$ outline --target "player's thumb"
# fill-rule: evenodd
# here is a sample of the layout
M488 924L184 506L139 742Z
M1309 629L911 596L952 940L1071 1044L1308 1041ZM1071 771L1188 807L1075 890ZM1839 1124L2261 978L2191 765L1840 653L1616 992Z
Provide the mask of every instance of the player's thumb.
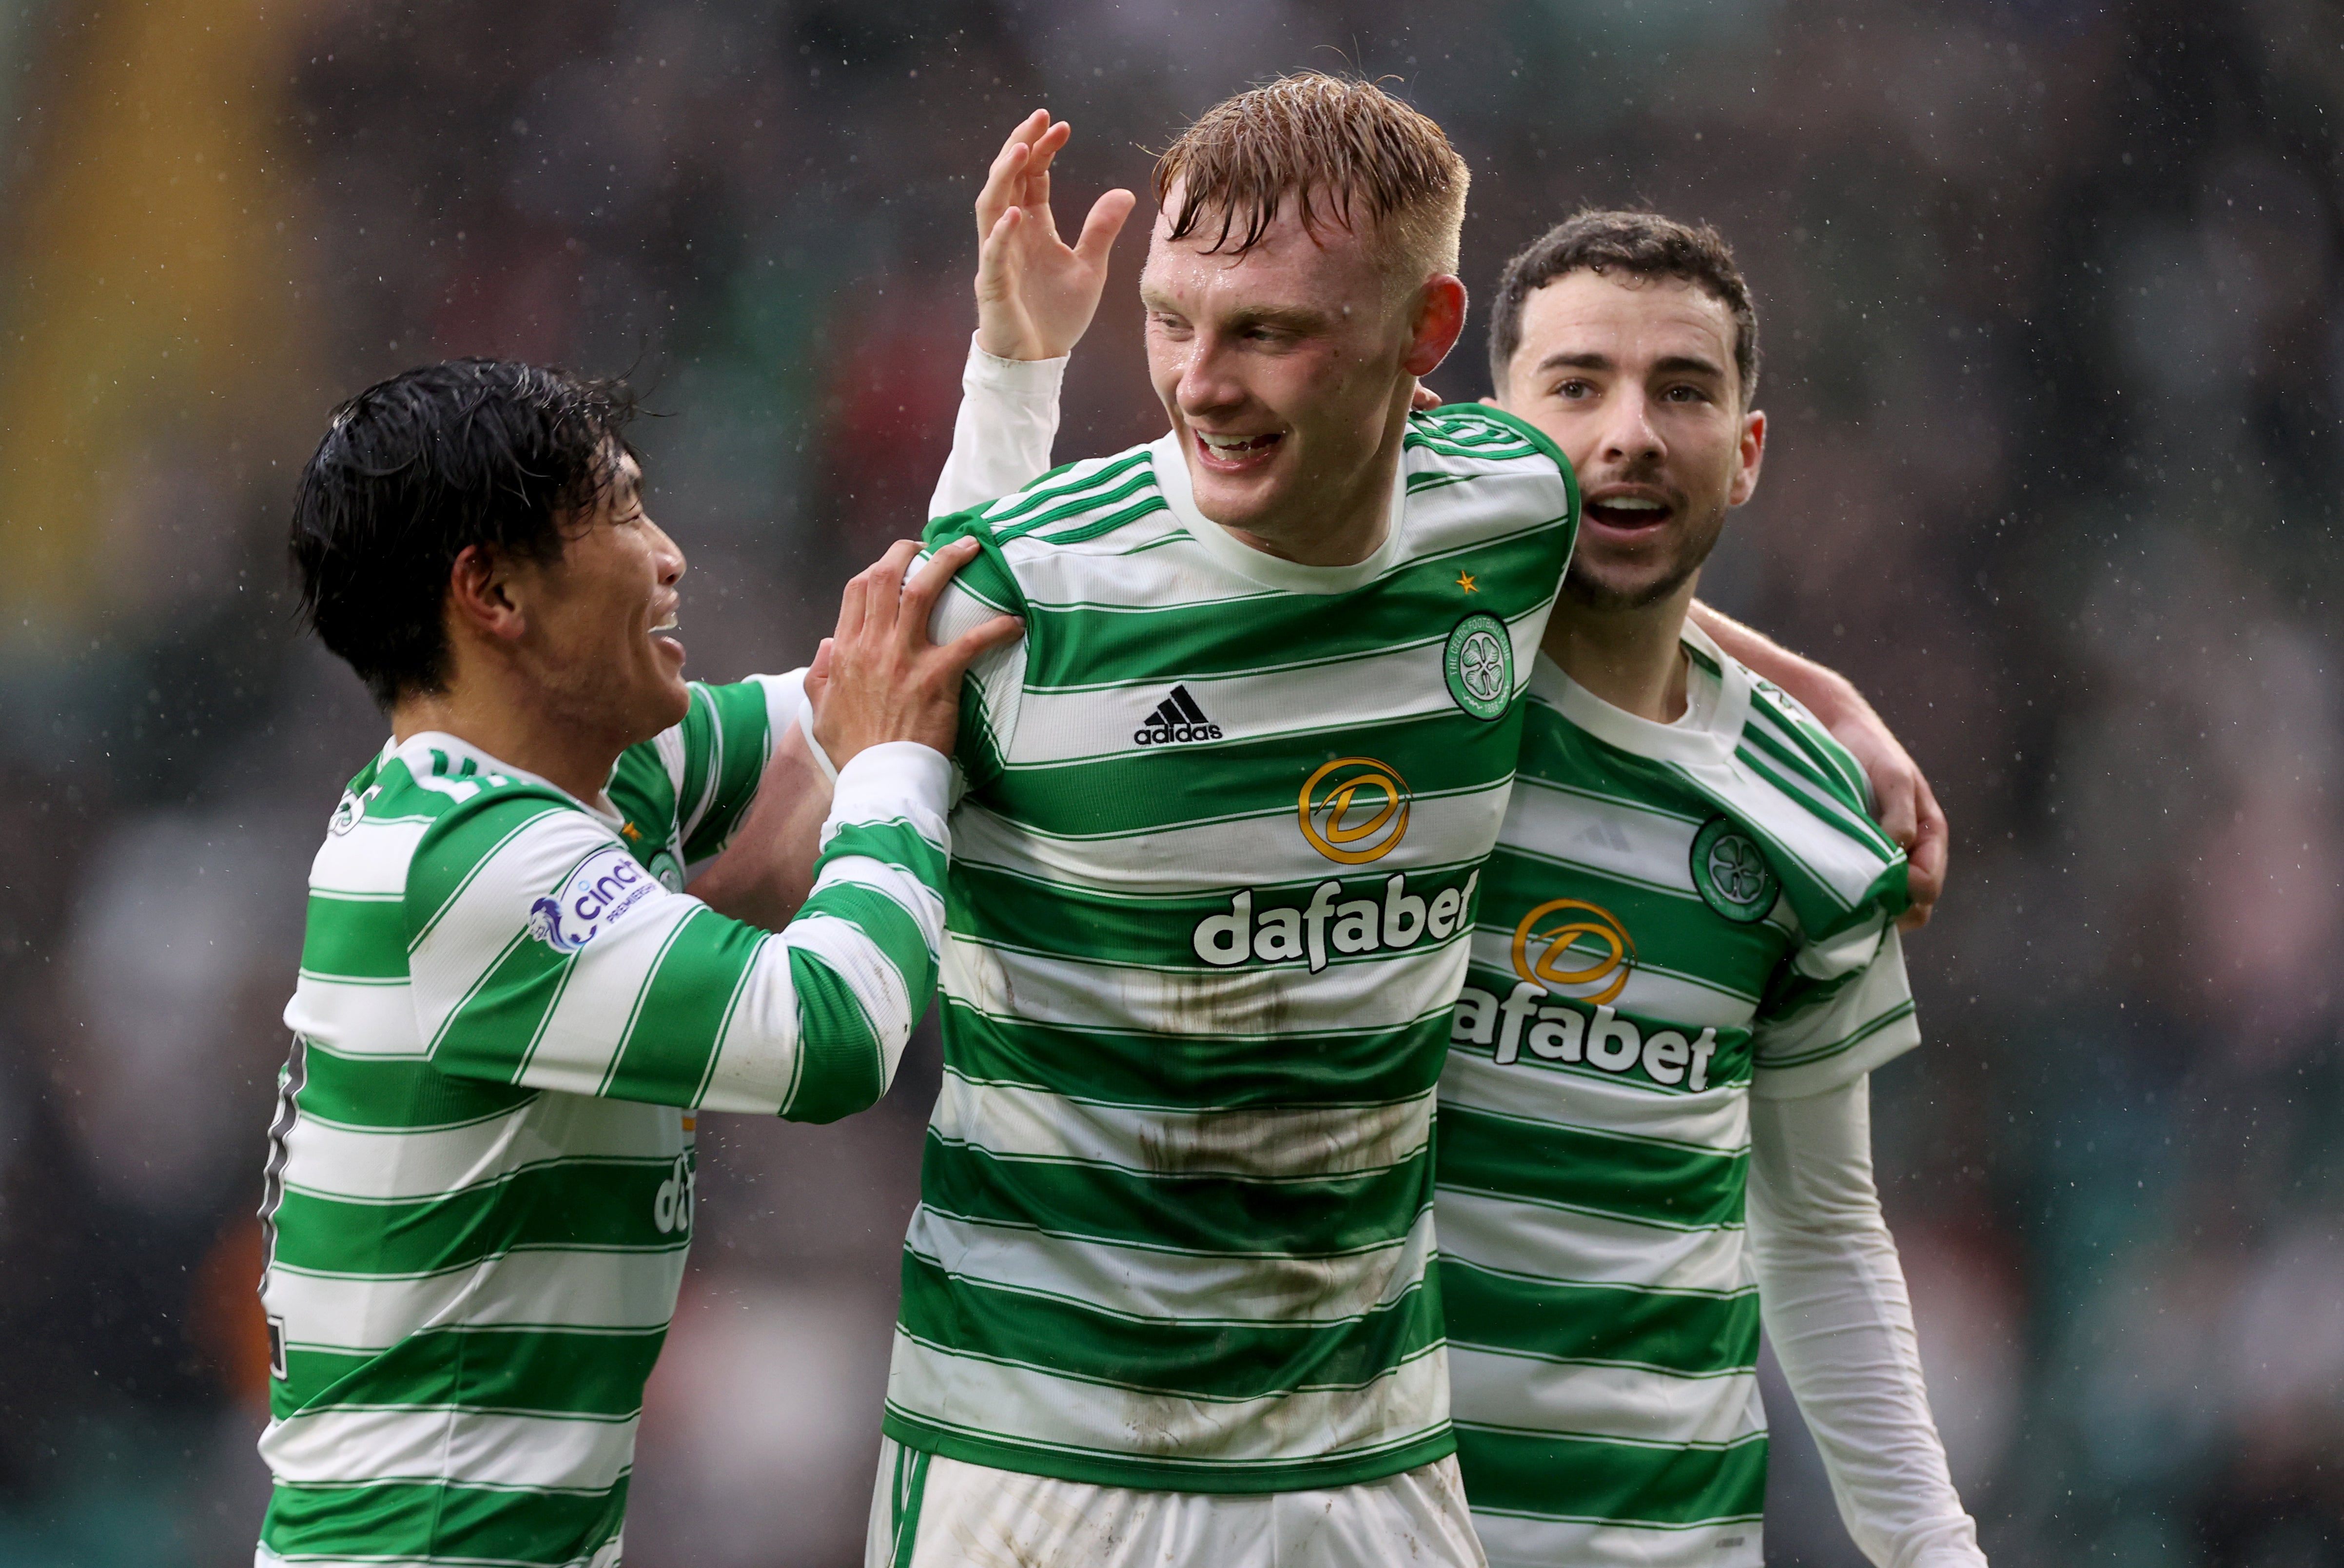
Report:
M1137 205L1137 197L1130 190L1118 187L1103 194L1090 209L1076 248L1078 257L1092 266L1104 268L1110 250Z
M1026 622L1018 617L1001 614L960 636L939 650L941 669L955 679L963 674L975 661L994 650L1013 642L1024 634Z

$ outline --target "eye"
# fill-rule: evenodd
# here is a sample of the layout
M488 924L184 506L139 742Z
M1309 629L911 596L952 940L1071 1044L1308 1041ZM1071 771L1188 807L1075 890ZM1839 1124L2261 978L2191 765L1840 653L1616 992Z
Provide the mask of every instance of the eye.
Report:
M1710 400L1704 389L1693 386L1680 384L1667 389L1662 395L1665 400L1676 403L1697 403Z
M1565 400L1582 400L1592 398L1595 394L1595 388L1586 380L1575 378L1561 381L1553 390L1553 396Z

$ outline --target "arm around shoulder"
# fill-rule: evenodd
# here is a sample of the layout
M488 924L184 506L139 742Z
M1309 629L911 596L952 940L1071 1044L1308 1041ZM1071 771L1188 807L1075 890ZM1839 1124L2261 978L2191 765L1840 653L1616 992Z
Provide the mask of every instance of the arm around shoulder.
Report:
M1789 650L1753 629L1695 600L1689 616L1723 652L1797 700L1857 759L1872 788L1874 814L1886 835L1908 853L1911 905L1900 923L1907 930L1925 926L1943 890L1948 858L1950 824L1918 764L1854 683L1839 673Z

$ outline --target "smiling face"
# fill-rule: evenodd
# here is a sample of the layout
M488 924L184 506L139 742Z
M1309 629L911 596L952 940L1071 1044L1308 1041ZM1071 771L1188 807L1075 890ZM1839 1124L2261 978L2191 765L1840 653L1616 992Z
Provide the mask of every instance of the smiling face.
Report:
M622 455L591 518L564 528L564 551L557 561L520 567L514 572L513 592L527 620L517 651L549 711L622 747L648 738L683 720L691 703L683 677L684 648L674 636L684 559L677 545L645 514L640 492L641 473L633 457Z
M1687 280L1580 270L1557 277L1524 301L1521 338L1496 402L1546 431L1571 460L1582 489L1583 521L1565 586L1566 600L1596 611L1638 610L1691 597L1697 572L1720 536L1727 510L1748 500L1757 481L1766 429L1763 413L1743 410L1735 369L1733 320L1725 304Z
M1323 222L1315 237L1284 207L1258 243L1239 256L1207 253L1218 224L1174 241L1168 214L1179 208L1177 187L1159 214L1141 285L1150 377L1183 450L1197 507L1208 518L1284 556L1320 564L1329 542L1365 530L1361 559L1377 545L1414 378L1438 363L1456 332L1430 350L1424 326L1428 292L1455 279L1440 278L1413 291L1392 289L1360 236Z

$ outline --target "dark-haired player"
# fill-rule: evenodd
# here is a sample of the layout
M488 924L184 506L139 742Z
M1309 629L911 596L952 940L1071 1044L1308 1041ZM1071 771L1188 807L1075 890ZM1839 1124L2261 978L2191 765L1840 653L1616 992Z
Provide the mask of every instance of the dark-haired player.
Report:
M1579 469L1588 521L1532 672L1519 778L1496 853L1482 872L1474 959L1441 1087L1439 1223L1460 1465L1484 1546L1503 1563L1757 1563L1765 1442L1753 1371L1761 1299L1858 1542L1883 1564L1975 1565L1974 1530L1951 1487L1918 1374L1903 1284L1869 1175L1867 1071L1917 1040L1893 922L1907 907L1906 865L1866 814L1864 777L1813 719L1687 622L1693 585L1728 512L1755 487L1765 425L1753 408L1757 327L1747 289L1718 236L1646 214L1583 214L1531 246L1506 269L1490 329L1498 402L1553 436ZM1101 269L1049 241L1046 167L1064 131L1036 140L1037 120L1011 139L979 204L981 329L941 511L1023 481L1046 464L1061 356L1087 323ZM1904 829L1940 869L1943 820L1913 772ZM1743 1245L1743 1189L1753 1162L1754 1245ZM1784 657L1728 625L1754 657Z
M1481 1538L1493 1564L1753 1568L1760 1562L1767 1438L1755 1372L1761 1313L1824 1458L1847 1526L1868 1557L1892 1568L1977 1568L1975 1529L1953 1488L1922 1383L1904 1282L1871 1176L1868 1073L1920 1041L1895 926L1910 904L1904 857L1873 819L1864 774L1808 711L1724 652L1686 617L1703 561L1759 478L1767 423L1754 404L1758 325L1746 285L1717 232L1641 212L1582 212L1517 255L1500 279L1489 338L1496 402L1553 436L1577 467L1586 507L1580 542L1531 678L1520 772L1498 848L1484 871L1480 926L1442 1083L1439 1215L1460 1459Z
M642 1393L672 1313L692 1225L694 1112L706 1108L829 1121L882 1095L935 976L955 695L970 659L1017 634L1004 618L937 649L925 635L934 600L970 550L941 554L907 584L908 541L850 584L815 685L821 744L841 764L810 897L778 933L742 925L681 890L687 866L717 855L750 817L786 818L793 768L821 790L800 744L776 745L801 713L795 680L687 683L676 626L683 554L643 511L623 389L510 362L465 359L407 372L344 403L301 477L290 541L309 621L388 710L392 737L349 784L313 865L300 978L285 1017L294 1034L267 1162L265 1301L277 1381L262 1450L275 1479L258 1562L615 1565ZM752 854L734 867L733 905L774 910L802 894Z

